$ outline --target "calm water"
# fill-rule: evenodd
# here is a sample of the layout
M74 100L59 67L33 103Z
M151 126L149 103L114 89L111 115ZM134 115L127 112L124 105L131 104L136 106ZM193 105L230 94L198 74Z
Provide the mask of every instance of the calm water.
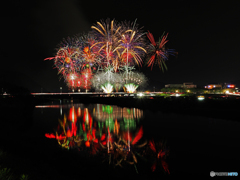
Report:
M240 161L238 142L239 144L239 135L240 123L224 120L217 119L174 114L175 113L166 114L159 112L144 111L136 108L127 108L104 104L76 104L71 103L67 104L47 105L36 106L34 112L34 121L31 130L27 132L31 139L38 139L38 143L34 141L33 146L41 147L42 159L47 159L48 164L49 174L62 174L65 178L69 173L69 179L77 179L81 177L88 177L95 176L100 178L111 177L116 178L131 177L151 179L159 179L160 177L183 176L202 176L209 177L210 171L221 172L238 172L239 167L234 165Z

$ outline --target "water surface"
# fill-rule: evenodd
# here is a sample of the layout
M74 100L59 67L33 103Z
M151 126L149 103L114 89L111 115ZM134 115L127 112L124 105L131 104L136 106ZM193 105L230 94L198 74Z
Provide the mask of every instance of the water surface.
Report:
M239 149L238 145L239 137L238 133L240 126L238 122L202 117L200 117L170 113L153 112L149 110L143 110L135 108L127 108L104 104L71 104L44 105L35 107L34 114L34 122L31 129L27 133L40 141L38 146L42 146L43 158L52 158L52 162L57 162L50 165L57 174L63 173L63 176L67 176L66 169L72 172L69 178L83 177L88 176L85 172L89 169L100 177L144 177L152 179L163 177L180 176L200 176L209 177L210 171L221 172L237 172L237 167L235 165L239 160Z

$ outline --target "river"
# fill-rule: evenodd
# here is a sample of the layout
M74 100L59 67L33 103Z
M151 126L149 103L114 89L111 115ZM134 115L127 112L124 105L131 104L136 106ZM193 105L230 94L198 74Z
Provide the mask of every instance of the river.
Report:
M24 164L27 173L34 179L79 179L92 177L118 179L127 178L155 179L174 176L179 177L194 176L210 177L210 172L238 172L238 168L236 165L240 159L238 143L239 141L239 135L240 123L235 121L163 112L159 111L143 110L137 108L121 107L115 105L103 104L92 104L74 103L73 101L68 103L57 102L57 103L40 104L35 106L32 117L33 121L24 128L24 130L18 129L18 136L9 136L9 140L5 139L5 145L12 148L11 153L20 157Z

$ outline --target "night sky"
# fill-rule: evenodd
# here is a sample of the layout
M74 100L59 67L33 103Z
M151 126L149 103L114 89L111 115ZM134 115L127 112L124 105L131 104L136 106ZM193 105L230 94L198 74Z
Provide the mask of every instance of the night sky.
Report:
M67 89L63 80L59 81L59 76L56 69L53 69L53 61L44 61L45 58L54 56L56 46L66 37L89 31L91 26L100 20L109 18L119 21L133 21L137 18L137 24L145 30L152 32L157 41L164 31L169 33L167 47L171 49L175 49L178 53L177 57L171 56L167 62L168 71L163 72L156 66L152 69L144 67L140 70L145 73L149 81L149 85L148 89L152 90L154 85L156 90L160 90L165 84L174 83L192 82L200 87L210 83L234 83L240 87L240 79L239 75L240 63L240 10L240 1L199 1L199 5L194 1L144 1L88 1L68 0L64 1L58 0L25 1L15 0L7 1L6 9L1 16L3 22L1 48L2 51L0 71L0 82L6 81L26 87L32 92L40 92L41 88L46 92L59 92L59 87L62 86L65 92Z

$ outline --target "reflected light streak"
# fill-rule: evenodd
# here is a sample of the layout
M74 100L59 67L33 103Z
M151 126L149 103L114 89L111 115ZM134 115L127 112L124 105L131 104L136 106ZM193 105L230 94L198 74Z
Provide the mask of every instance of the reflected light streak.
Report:
M61 107L62 109L62 106L60 105L38 105L34 107L37 108L60 108Z
M62 105L60 105L60 114L62 117Z

